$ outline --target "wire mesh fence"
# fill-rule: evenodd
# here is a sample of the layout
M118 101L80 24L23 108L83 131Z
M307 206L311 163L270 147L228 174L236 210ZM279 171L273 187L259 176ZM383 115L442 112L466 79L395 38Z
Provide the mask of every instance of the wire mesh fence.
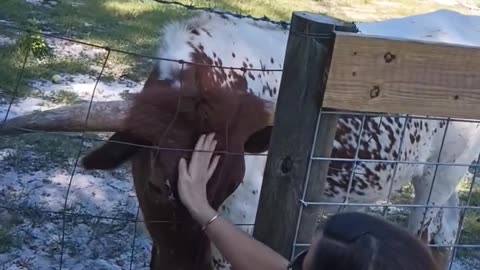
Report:
M134 192L129 181L132 175L127 165L110 173L87 173L79 165L80 158L91 149L107 140L106 134L93 134L82 131L71 134L59 132L43 132L39 130L22 128L22 133L40 135L21 139L17 136L3 137L4 146L16 154L2 156L2 164L14 170L6 173L25 183L26 191L14 190L3 190L0 208L7 212L15 227L14 237L0 231L0 237L15 243L15 238L33 236L44 241L45 235L51 237L47 242L30 242L30 252L35 251L35 245L44 254L55 259L61 269L67 269L74 259L78 261L103 258L106 264L114 262L120 269L139 269L148 265L150 248L148 237L142 236L138 224L143 224ZM414 157L410 160L403 156L409 150L402 142L410 140L406 122L413 126L420 120L421 125L435 121L442 123L444 134L451 122L480 122L460 119L355 113L351 112L331 112L323 111L315 128L319 128L323 116L331 114L343 114L344 123L359 126L359 134L366 133L368 137L356 135L349 139L355 147L343 157L318 156L313 149L318 142L314 142L309 160L309 172L299 205L300 215L295 229L294 254L309 246L309 233L302 230L302 223L306 222L301 212L316 211L320 207L344 206L365 208L388 219L406 224L406 209L429 206L447 209L458 209L461 213L460 228L468 227L470 231L459 230L452 244L432 243L436 247L454 247L456 256L464 249L466 255L476 257L480 246L480 240L477 235L480 216L480 205L477 201L480 190L476 185L476 164L469 162L441 162L440 154L436 160L420 161ZM461 183L463 189L460 193L462 205L439 206L412 202L410 194L393 197L398 188L392 185L399 176L398 168L403 166L402 172L408 171L413 166L434 166L432 184L427 193L430 199L440 166L453 166L474 168L473 176ZM10 25L0 25L5 31L18 31L79 44L100 50L99 57L95 64L93 79L83 84L86 93L82 97L90 104L84 119L85 126L90 116L91 103L98 101L123 98L119 92L100 89L111 57L116 54L126 54L142 59L146 64L151 60L172 62L182 65L197 65L212 68L232 69L247 72L271 72L282 73L282 69L251 68L201 64L182 60L153 57L88 43L69 38L24 29ZM343 203L323 201L316 201L309 190L309 184L313 183L311 176L320 163L329 161L335 163L329 169L342 171L346 178L346 196ZM373 170L375 166L392 168L382 179L391 178L381 192L386 198L386 206L371 202L358 202L362 196L362 179L359 174L365 176L366 168ZM392 135L398 139L398 149L393 160L365 157L365 150L359 147L375 142L374 134L389 134L390 120L404 127ZM29 42L13 88L8 91L7 105L3 115L3 123L12 118L11 112L15 110L15 102L19 101L22 84L27 82L24 76L32 57L31 43ZM56 165L60 167L55 176L44 175L24 176ZM160 151L192 151L187 149L172 149L147 146L152 149ZM82 200L91 200L96 197L101 203L81 204ZM28 265L29 255L15 263ZM251 228L255 225L251 223L237 223L238 226ZM442 135L439 149L441 153L446 135ZM81 245L92 249L82 255ZM262 156L266 159L266 154L247 154L253 156ZM152 222L171 223L171 219ZM115 245L119 250L105 251ZM119 187L111 181L122 181ZM23 144L35 144L34 149ZM140 91L142 86L138 84L135 91ZM89 232L94 237L87 237L85 231ZM22 222L15 213L21 213ZM20 116L25 111L16 110ZM288 23L278 22L285 27ZM48 249L38 247L47 245ZM238 153L227 153L234 156ZM355 197L351 198L352 190ZM191 9L196 7L186 5Z
M2 169L6 172L4 186L2 192L0 209L6 225L11 226L10 231L0 232L4 245L5 256L2 260L2 268L7 269L13 265L28 267L40 267L70 269L79 265L96 268L101 267L124 269L141 269L149 264L151 243L138 224L146 222L141 218L135 192L130 181L133 173L127 165L110 172L86 172L80 165L80 159L91 150L108 140L108 134L88 132L88 122L92 121L91 110L95 102L129 99L122 88L134 93L142 90L142 84L123 79L109 71L116 65L111 63L111 59L120 55L129 55L148 65L154 61L175 63L184 66L197 66L235 70L252 73L281 72L281 69L266 69L261 67L225 66L143 55L126 51L7 24L1 24L1 31L19 33L26 36L21 65L16 67L17 77L14 84L2 83L2 129L12 119L34 112L38 109L43 110L79 104L87 104L86 114L81 116L82 125L73 132L66 132L37 129L35 124L29 127L19 127L17 134L2 136ZM56 83L44 78L44 74L34 74L29 68L45 60L35 57L35 37L41 37L51 43L64 42L84 46L86 51L95 51L95 59L89 62L89 73L84 76L55 75L52 80L60 80ZM176 149L135 144L139 147L160 151L193 151L190 149ZM62 87L66 84L75 85L77 96L69 97ZM253 226L253 220L245 223L235 223L240 227L250 231ZM40 100L48 104L28 107L31 100ZM178 221L166 220L156 220L149 223L173 223ZM23 90L28 85L36 90L32 92ZM266 154L251 154L258 156L266 158ZM24 247L27 251L20 252L20 246ZM229 155L240 155L224 151ZM127 87L129 83L134 87Z
M294 232L286 226L276 231L293 242L291 248L268 237L266 219L260 222L258 236L293 257L308 247L317 221L321 225L329 215L344 211L366 211L401 224L426 242L436 254L452 251L454 259L448 260L446 269L477 268L478 262L477 251L480 243L478 237L472 237L478 230L479 205L474 198L478 196L477 163L480 150L478 146L478 120L443 117L429 117L409 114L413 109L404 109L404 114L369 113L350 111L335 111L335 106L318 109L317 104L309 101L300 109L287 103L299 94L345 108L347 103L367 111L379 111L375 106L385 105L390 97L401 99L408 95L411 102L426 99L423 95L431 89L450 89L453 101L471 94L459 93L463 90L475 92L476 88L462 87L463 77L457 75L463 72L457 69L454 74L446 72L440 67L426 64L434 61L428 58L443 47L431 45L431 55L423 48L407 49L406 42L399 46L380 46L367 38L355 44L325 43L324 47L317 45L322 42L319 38L306 46L300 38L289 40L283 77L298 82L303 77L307 83L282 85L284 96L277 110L277 117L283 117L276 128L277 133L272 139L272 145L280 147L271 157L266 176L268 191L263 191L266 201L261 207L263 213L278 222L284 218L296 223ZM306 31L316 28L320 34L331 31L332 24L323 22L320 18L310 17L297 13L295 18L297 30ZM308 66L316 72L309 76L295 70L296 64L309 60L332 62L329 70L320 64ZM279 210L288 214L269 215L267 209L275 204L271 200L276 196L286 196L285 205ZM434 93L431 104L424 102L433 114L447 115L456 109L433 109L438 102L440 93ZM292 136L290 144L295 147L284 145L291 131L309 133L305 136ZM394 53L397 59L395 64L388 66L391 61L382 56ZM401 112L403 104L392 102L393 111ZM324 68L329 75L320 80L317 75ZM320 52L327 48L333 48L333 57ZM303 117L307 119L297 123L287 118ZM478 74L470 74L469 80L478 81ZM293 53L305 47L310 53ZM377 89L383 96L373 95L371 89ZM278 177L281 188L276 188L274 182ZM284 191L287 187L294 190L295 195ZM337 36L351 36L339 30ZM453 63L459 59L444 56ZM313 26L301 28L307 21ZM470 57L479 52L472 48ZM323 98L316 95L319 87ZM340 94L334 92L339 89L344 92ZM330 142L330 132L334 132ZM342 104L341 100L349 101Z
M336 147L333 153L334 157L317 155L318 142L315 136L309 161L308 175L299 204L300 212L295 234L296 238L293 245L294 255L309 247L310 230L301 227L303 222L310 222L311 215L302 216L302 211L321 213L326 213L317 220L320 224L331 214L346 211L366 211L407 227L409 214L412 209L438 209L442 211L458 211L459 215L458 224L455 223L455 215L442 213L453 219L439 226L456 231L453 239L454 243L448 243L447 239L440 240L441 236L434 237L428 245L434 247L453 248L454 257L467 254L475 254L475 250L480 248L478 238L471 234L477 230L480 207L476 199L480 190L478 184L478 154L469 162L444 161L443 155L448 155L455 143L449 140L446 150L443 150L448 129L447 126L452 123L469 123L473 129L478 121L472 120L400 115L330 111L322 111L315 128L318 132L322 117L326 115L338 115L340 119L339 132L336 136ZM427 159L425 155L412 154L412 143L404 143L420 126L437 128L441 138L439 143L419 148L428 152L432 146L439 152L435 160ZM442 182L451 181L456 190L456 178L445 179L445 176L449 177L447 168L462 168L463 172L458 180L459 184L458 194L460 203L445 201L443 205L431 201L432 194L447 188L443 185L436 184L439 177ZM309 185L318 185L315 172L324 161L329 163L327 180L332 189L326 191L324 200L315 200L315 194L309 193ZM433 174L418 180L429 186L424 190L414 192L414 185L410 181L414 179L416 170L425 168ZM398 140L396 144L388 144L388 140L380 138L381 134L389 135ZM427 203L415 202L414 196L426 195ZM372 157L379 151L389 151L392 155ZM349 126L349 131L342 133L342 126ZM443 167L443 175L438 175L439 167ZM449 233L440 231L436 233L445 236ZM453 269L453 259L449 264L449 269ZM393 123L397 123L396 129L391 127ZM467 219L471 225L464 226ZM459 231L453 228L459 224ZM375 174L384 170L384 174ZM375 145L383 147L375 149ZM444 126L441 132L439 126Z
M79 168L79 159L93 142L90 134L83 132L71 135L59 133L41 133L39 137L34 135L40 130L30 129L22 131L28 133L25 137L2 137L2 146L13 151L2 158L3 170L14 169L5 175L5 189L2 189L2 206L5 222L11 224L13 233L3 235L3 239L10 239L12 247L5 246L5 250L18 246L26 246L27 252L16 254L2 262L5 270L15 265L30 268L36 265L49 268L58 265L59 269L68 269L72 267L72 259L85 260L86 266L93 257L108 257L115 253L119 260L124 259L124 269L136 269L139 263L134 261L142 258L141 254L134 253L135 243L138 233L135 224L140 221L134 212L138 212L135 199L128 188L123 189L125 199L115 201L121 209L115 209L115 204L109 204L82 203L82 199L88 201L101 195L93 193L109 191L95 188L95 183L89 182L90 187L81 186L86 176ZM30 42L25 51L24 61L18 72L18 78L14 89L7 89L4 84L1 89L12 95L7 98L6 109L3 113L2 125L9 119L22 115L22 111L15 111L16 115L11 116L16 103L20 102L18 109L25 109L27 113L35 112L19 106L29 106L20 101L27 99L42 99L49 93L42 93L43 87L37 87L41 90L33 94L21 95L22 84L29 84L23 77L30 64L36 61L32 55L32 47ZM102 64L86 85L85 93L86 101L91 104L95 100L97 91L111 53L110 49L79 41L53 36L39 32L33 33L14 26L3 26L4 29L27 32L34 35L64 40L103 50ZM131 259L121 258L122 254L121 250L111 251L103 250L99 247L112 248L104 242L108 239L118 245L120 241L127 249L131 249ZM32 174L32 179L25 184L23 178L25 174ZM10 177L21 183L17 185L7 182ZM77 257L85 248L89 249L82 258ZM110 192L119 192L114 182ZM89 189L92 194L81 194L83 189ZM84 117L84 122L87 123L89 116L89 109ZM44 156L40 160L31 156ZM35 146L29 150L28 144ZM104 141L98 137L95 141ZM34 82L38 78L31 78ZM51 257L51 261L44 259ZM90 265L95 268L99 265ZM64 256L69 258L69 263ZM20 186L23 190L18 190Z

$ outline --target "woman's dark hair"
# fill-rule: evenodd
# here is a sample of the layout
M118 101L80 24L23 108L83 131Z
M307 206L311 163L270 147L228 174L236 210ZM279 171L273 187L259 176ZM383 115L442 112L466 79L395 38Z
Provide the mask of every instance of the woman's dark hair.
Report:
M315 254L312 254L312 269L361 270L438 270L431 253L426 245L406 230L383 219L367 214L355 212L353 213L342 213L330 217L322 229L322 236L314 249Z

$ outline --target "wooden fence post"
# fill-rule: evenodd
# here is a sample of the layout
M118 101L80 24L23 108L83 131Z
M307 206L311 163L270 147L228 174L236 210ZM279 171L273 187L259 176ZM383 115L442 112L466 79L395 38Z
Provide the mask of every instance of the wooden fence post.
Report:
M294 12L292 18L284 64L284 68L276 107L275 120L267 162L259 202L253 236L287 258L292 257L292 250L300 208L300 202L303 192L315 134L315 128L322 103L334 42L334 31L356 32L357 30L353 23L344 22L330 17L304 12ZM330 138L316 138L328 146L333 144L334 132L326 132ZM335 129L336 121L324 121L323 115L321 129ZM320 179L314 179L322 182L314 184L322 188L324 181Z

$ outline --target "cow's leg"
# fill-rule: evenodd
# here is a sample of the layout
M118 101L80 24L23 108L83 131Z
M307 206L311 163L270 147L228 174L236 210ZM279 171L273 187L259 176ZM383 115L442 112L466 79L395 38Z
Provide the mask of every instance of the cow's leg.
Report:
M434 243L434 232L438 232L442 224L442 217L443 213L437 206L445 204L449 197L445 189L441 189L437 187L438 184L436 180L430 199L430 204L436 206L431 208L416 207L412 208L408 222L408 228L411 233L421 238L425 244L430 244ZM432 183L432 178L423 176L423 177L416 178L412 181L415 191L415 196L414 205L426 205L428 199L430 190L428 185ZM432 247L431 251L438 263L441 265L447 261L444 254L445 250ZM429 175L430 171L427 167L426 174Z
M411 232L417 234L427 229L427 243L446 245L454 245L456 234L459 228L460 217L458 208L444 208L441 212L438 206L458 206L459 202L458 195L456 189L461 179L469 168L465 166L456 166L450 165L447 163L469 164L477 157L480 150L480 125L476 123L460 122L452 122L449 126L446 136L438 136L434 139L436 145L444 145L439 161L446 165L439 165L435 174L435 165L425 166L422 177L414 179L413 183L415 188L415 204L423 205L427 203L435 208L428 208L425 213L425 208L414 208L410 216L409 223L409 228ZM443 257L442 260L448 264L451 249L433 248L435 257ZM437 162L440 149L439 147L431 156L428 161L433 162ZM433 189L429 200L428 201L431 184L433 183Z
M461 122L452 122L448 127L446 134L439 130L438 135L434 139L434 144L439 146L431 154L427 161L445 163L445 165L429 165L425 166L421 177L414 178L412 182L415 189L415 204L422 205L428 204L434 206L425 210L425 208L419 207L414 207L409 220L409 228L413 233L418 234L428 226L438 214L439 210L438 206L445 205L455 191L461 179L467 171L469 167L449 165L453 163L469 164L478 155L480 144L480 125ZM428 235L428 241L432 240L431 235ZM446 130L444 125L443 130Z
M427 203L432 206L426 209L422 207L414 207L409 218L408 229L416 235L420 235L424 230L429 229L428 238L428 242L432 241L433 237L433 232L439 231L440 228L430 227L435 223L435 219L439 214L439 206L446 205L450 203L458 203L458 197L454 194L457 186L461 178L465 173L466 168L459 166L441 166L440 164L435 177L435 181L432 180L435 173L435 166L427 166L422 177L414 178L412 182L415 190L415 205L426 205ZM452 228L453 224L458 225L458 221L446 218L438 224L447 228ZM447 209L451 211L443 212L451 216L453 209ZM430 196L430 188L433 182L433 188ZM452 239L447 244L453 244Z
M456 238L458 231L460 228L460 214L461 210L458 208L442 208L439 212L439 214L434 222L429 227L429 231L432 236L431 244L438 245L451 245L455 243ZM450 261L452 258L453 248L445 247L432 247L433 254L440 263L440 269L448 269ZM459 206L459 201L458 194L455 190L443 206L451 207L455 207Z

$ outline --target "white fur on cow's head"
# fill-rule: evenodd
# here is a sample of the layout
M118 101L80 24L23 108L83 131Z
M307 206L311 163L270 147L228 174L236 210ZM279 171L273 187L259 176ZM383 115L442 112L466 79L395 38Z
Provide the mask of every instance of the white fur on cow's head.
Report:
M194 62L193 55L196 50L201 50L208 58L212 59L211 65L237 68L226 71L247 78L248 90L258 96L269 100L276 101L278 93L288 32L280 26L269 22L256 21L252 19L240 19L227 15L223 16L200 11L196 16L187 20L172 23L162 28L161 35L162 42L159 47L157 57L167 59L174 59L189 62ZM159 59L158 63L159 71L159 79L172 79L182 69L189 65ZM226 81L215 77L222 85L231 83L235 76L227 76ZM175 79L175 86L180 89L181 83ZM253 71L248 69L258 69ZM238 69L243 67L244 70Z

